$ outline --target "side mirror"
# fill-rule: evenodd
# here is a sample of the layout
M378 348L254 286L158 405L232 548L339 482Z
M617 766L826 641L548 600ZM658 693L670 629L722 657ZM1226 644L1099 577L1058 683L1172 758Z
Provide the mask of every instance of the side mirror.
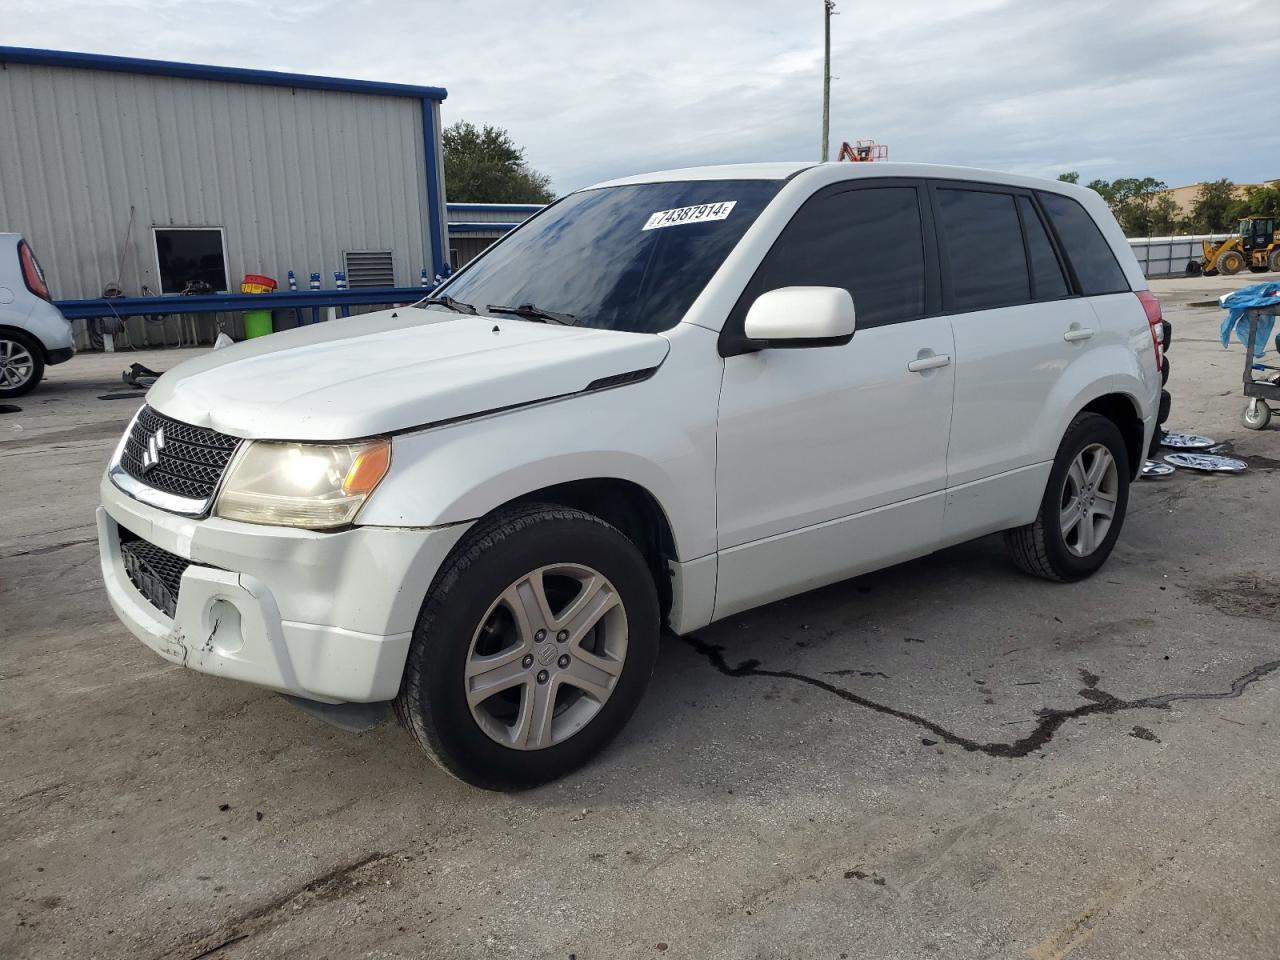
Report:
M839 287L793 286L769 291L759 296L749 308L744 324L744 334L750 341L764 341L767 346L777 348L791 348L841 345L850 341L855 331L855 312L853 300L848 291Z

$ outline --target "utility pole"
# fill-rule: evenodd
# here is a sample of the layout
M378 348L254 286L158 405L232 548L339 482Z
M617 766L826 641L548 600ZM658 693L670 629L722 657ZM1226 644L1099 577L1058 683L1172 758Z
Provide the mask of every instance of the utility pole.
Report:
M830 81L831 79L830 58L831 18L835 8L835 0L823 0L824 6L824 61L821 160L825 163L829 158Z

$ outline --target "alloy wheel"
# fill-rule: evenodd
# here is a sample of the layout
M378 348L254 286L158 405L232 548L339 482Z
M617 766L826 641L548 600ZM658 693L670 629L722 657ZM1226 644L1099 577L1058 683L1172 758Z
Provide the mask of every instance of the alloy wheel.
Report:
M1073 460L1065 478L1061 495L1060 528L1067 549L1077 557L1089 557L1105 539L1115 516L1120 480L1116 461L1106 446L1095 442L1083 448Z
M23 344L13 340L0 339L0 387L13 388L24 386L34 374L35 362L30 352Z
M474 719L489 737L504 746L520 750L536 750L560 744L588 725L609 699L621 675L627 653L627 618L617 589L602 573L580 564L555 564L534 569L511 584L491 605L472 638L464 673L466 699Z

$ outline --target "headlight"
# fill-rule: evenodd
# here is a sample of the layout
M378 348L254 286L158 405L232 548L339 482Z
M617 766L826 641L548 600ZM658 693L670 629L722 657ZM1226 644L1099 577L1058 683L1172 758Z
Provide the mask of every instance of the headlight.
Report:
M223 518L247 522L318 529L348 525L390 467L391 441L381 439L358 443L330 445L303 443L257 441L250 443L234 465L213 512Z

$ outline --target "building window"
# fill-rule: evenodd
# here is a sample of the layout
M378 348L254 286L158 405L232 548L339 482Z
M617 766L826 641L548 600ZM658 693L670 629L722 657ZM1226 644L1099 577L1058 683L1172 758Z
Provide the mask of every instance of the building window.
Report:
M394 287L394 260L392 251L345 251L344 256L344 264L349 288Z
M153 228L161 293L181 293L190 287L203 284L213 291L224 292L228 290L224 237L222 227L206 227L159 228Z

